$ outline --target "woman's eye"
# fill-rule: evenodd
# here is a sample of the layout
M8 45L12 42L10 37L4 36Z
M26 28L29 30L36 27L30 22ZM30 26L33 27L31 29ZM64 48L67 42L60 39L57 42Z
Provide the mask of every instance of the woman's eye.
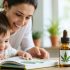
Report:
M22 16L20 14L16 13L17 16Z
M30 17L26 17L27 20L31 18Z
M7 41L6 41L4 42L9 42Z

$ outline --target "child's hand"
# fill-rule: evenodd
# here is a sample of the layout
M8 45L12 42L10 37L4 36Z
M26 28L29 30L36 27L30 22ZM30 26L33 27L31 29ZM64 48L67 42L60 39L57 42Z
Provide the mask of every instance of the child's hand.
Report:
M5 59L5 55L4 54L0 54L0 60L1 60Z
M17 55L20 56L25 59L32 59L31 53L30 55L29 53L22 51L18 51Z

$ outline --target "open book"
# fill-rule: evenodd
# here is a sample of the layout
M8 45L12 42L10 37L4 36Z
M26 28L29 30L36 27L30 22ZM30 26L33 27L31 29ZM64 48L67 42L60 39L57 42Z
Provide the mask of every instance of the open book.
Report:
M13 58L9 58L4 60L0 60L0 66L3 67L9 67L16 68L29 69L40 68L45 67L56 66L58 64L58 60L48 59L38 59L26 60L19 57L11 57Z

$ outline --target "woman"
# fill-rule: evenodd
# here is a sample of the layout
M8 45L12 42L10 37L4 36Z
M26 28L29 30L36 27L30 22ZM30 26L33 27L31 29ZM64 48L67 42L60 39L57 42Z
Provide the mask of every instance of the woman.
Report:
M26 51L32 55L33 57L44 58L48 58L49 56L49 54L45 49L41 48L34 47L33 40L32 41L32 36L31 25L33 24L27 22L31 19L31 18L33 15L33 14L37 7L37 2L38 4L37 0L5 0L4 3L4 10L5 14L9 21L11 25L12 29L12 33L14 33L11 37L10 41L11 45L15 48L19 48Z
M25 55L28 55L28 59L32 59L31 58L32 57L29 53L25 52L21 51L22 50L17 50L11 47L10 43L9 45L10 32L10 28L11 30L10 25L6 17L3 13L0 12L0 60L1 60L11 57L15 56L19 56L23 58L24 58ZM26 57L25 59L27 59ZM30 57L30 58L29 58L29 57Z

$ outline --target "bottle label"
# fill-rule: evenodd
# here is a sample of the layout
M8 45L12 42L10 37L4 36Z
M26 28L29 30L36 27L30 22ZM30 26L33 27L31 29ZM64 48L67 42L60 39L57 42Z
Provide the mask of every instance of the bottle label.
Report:
M70 64L70 50L60 50L60 58L59 63L62 64Z

